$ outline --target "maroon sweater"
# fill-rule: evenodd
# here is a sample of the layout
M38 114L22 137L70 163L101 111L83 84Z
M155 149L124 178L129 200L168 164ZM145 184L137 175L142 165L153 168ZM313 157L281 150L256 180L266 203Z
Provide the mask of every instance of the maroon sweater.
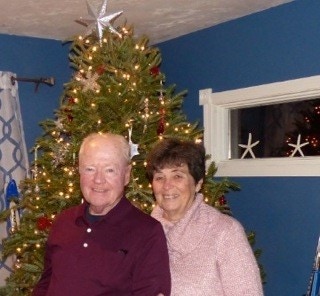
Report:
M170 295L171 285L168 254L165 236L161 224L151 217L134 207L126 198L122 198L120 202L106 215L97 222L89 223L86 217L86 203L70 208L62 212L56 219L53 225L47 242L44 267L44 271L33 292L33 296L121 296L132 295L155 296L161 293L166 296Z

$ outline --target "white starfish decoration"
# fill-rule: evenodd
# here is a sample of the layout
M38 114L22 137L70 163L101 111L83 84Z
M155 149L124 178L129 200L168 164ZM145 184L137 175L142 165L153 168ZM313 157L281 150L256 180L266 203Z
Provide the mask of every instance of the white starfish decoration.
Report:
M120 37L122 37L120 33L115 30L111 23L111 22L121 15L123 11L117 12L110 15L106 15L107 5L107 0L103 0L99 11L95 11L87 1L87 5L88 13L89 14L88 18L81 18L75 21L87 27L87 29L85 33L85 36L89 35L92 32L96 30L98 35L98 37L101 41L103 34L103 30L106 26L111 32L116 34Z
M248 143L247 145L242 144L238 144L240 147L245 148L246 148L244 152L241 157L242 160L247 154L248 153L250 153L251 157L254 158L255 158L255 156L252 150L253 147L257 145L260 141L255 141L257 142L252 143L252 134L250 133L249 132Z
M55 124L57 129L60 130L62 130L64 126L63 125L62 121L59 117L56 121L54 121Z
M289 143L288 145L295 148L290 156L291 157L292 157L297 153L295 152L299 152L302 157L304 157L304 155L301 149L304 145L305 146L309 144L309 142L300 143L301 141L301 135L299 134L297 139L297 143L295 144L293 144Z
M83 91L86 92L89 90L95 91L95 90L99 91L100 90L100 86L97 82L97 80L99 77L100 76L96 73L93 74L93 76L91 71L89 71L86 76L85 78L78 72L75 77L77 81L79 81L83 86Z
M129 137L129 141L130 149L131 160L135 155L139 155L138 146L139 146L138 144L134 144L131 139L132 131L132 126L129 130L128 128Z

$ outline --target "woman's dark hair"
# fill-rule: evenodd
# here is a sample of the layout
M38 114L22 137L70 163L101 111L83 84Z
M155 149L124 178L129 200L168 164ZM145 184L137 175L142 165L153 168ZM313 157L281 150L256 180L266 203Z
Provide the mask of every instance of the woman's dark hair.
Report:
M170 167L181 166L181 164L187 164L190 173L194 179L196 183L205 177L205 163L206 159L204 145L201 143L198 144L192 141L186 140L182 140L173 138L170 138L159 141L149 153L147 157L147 164L146 169L148 178L150 182L152 181L154 172L158 170L168 166Z

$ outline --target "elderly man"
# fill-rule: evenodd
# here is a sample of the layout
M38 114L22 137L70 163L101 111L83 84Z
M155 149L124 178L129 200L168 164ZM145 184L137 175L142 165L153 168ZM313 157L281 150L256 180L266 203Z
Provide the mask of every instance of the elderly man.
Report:
M109 296L113 295L120 296L132 295L155 296L161 293L165 296L170 296L171 285L168 254L166 240L161 224L151 217L134 207L125 197L125 187L129 181L131 169L130 160L130 147L125 138L119 135L111 134L100 134L94 133L85 138L80 148L79 157L80 186L85 202L80 205L68 209L58 215L53 225L47 242L44 269L43 273L33 292L33 296Z

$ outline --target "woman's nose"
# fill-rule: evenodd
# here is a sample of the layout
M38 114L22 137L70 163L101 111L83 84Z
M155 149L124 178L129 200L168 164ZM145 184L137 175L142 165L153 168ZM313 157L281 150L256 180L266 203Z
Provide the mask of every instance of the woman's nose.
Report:
M163 187L166 189L170 189L172 187L172 183L170 179L166 178L165 180L164 178Z

